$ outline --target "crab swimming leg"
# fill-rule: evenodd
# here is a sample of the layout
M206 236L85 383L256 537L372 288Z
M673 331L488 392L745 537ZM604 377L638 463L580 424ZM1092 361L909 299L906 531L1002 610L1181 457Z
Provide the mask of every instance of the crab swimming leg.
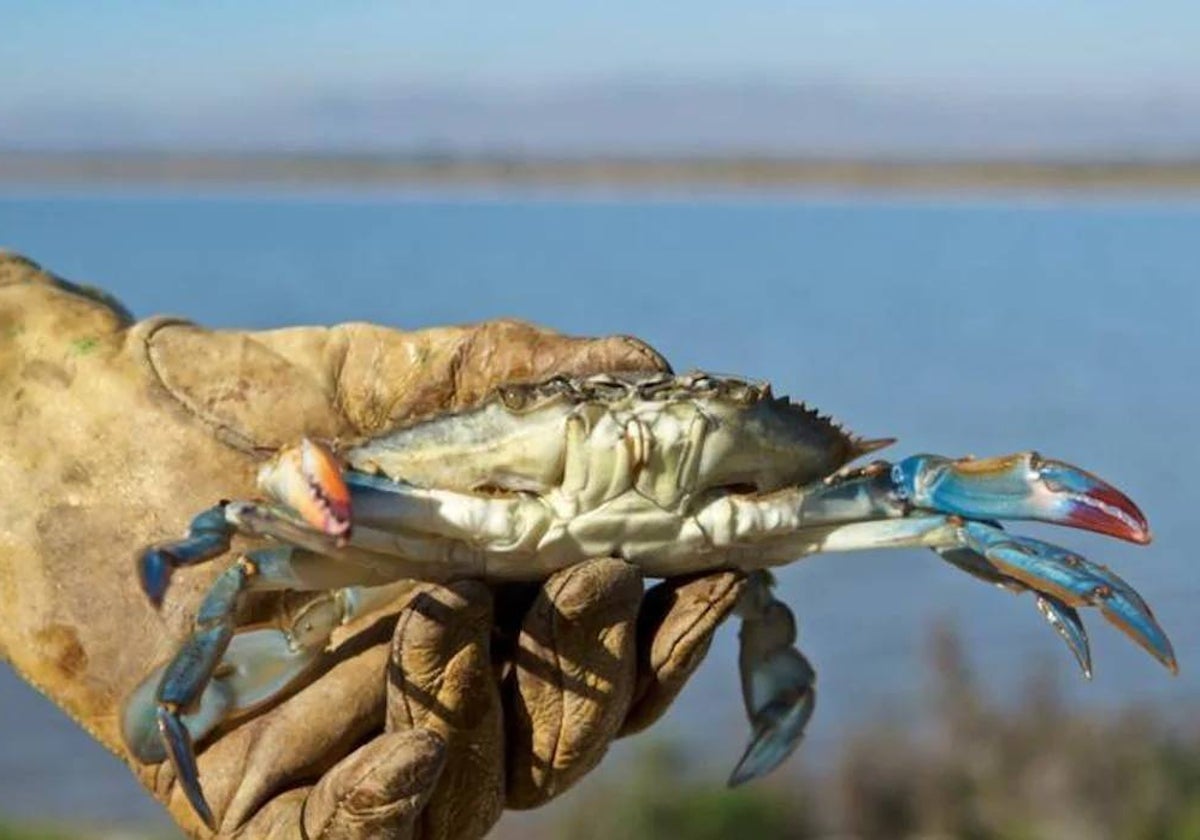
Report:
M796 622L790 609L772 595L773 579L768 571L759 570L748 574L745 590L735 610L743 621L739 633L739 669L745 706L753 729L751 740L729 779L729 786L736 786L767 774L785 760L798 746L815 706L815 673L810 663L794 645L796 638Z
M123 731L128 746L139 759L148 763L170 758L186 796L204 823L215 830L214 818L201 790L193 743L230 715L267 702L301 678L322 654L335 627L395 596L390 586L364 590L359 584L376 585L393 581L380 566L331 561L322 556L290 546L280 546L247 553L217 578L198 610L191 635L182 644L172 659L135 691L126 704ZM244 592L274 590L321 591L340 590L307 605L287 629L254 630L235 635L237 606ZM161 739L157 745L148 731L155 726Z

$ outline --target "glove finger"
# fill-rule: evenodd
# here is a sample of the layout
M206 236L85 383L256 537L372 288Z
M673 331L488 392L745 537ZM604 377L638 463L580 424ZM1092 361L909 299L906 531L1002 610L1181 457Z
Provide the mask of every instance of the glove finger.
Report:
M499 689L491 666L489 640L493 615L492 595L487 586L477 581L462 581L444 586L422 585L401 613L394 635L388 683L387 730L400 732L420 728L436 733L445 743L445 765L437 788L420 818L416 835L424 840L482 837L499 818L503 809L504 738Z
M0 287L23 285L29 287L26 291L55 295L64 313L68 306L78 306L106 319L112 330L132 324L133 317L125 307L113 296L101 289L68 281L45 270L33 260L11 251L0 249Z
M307 375L290 377L287 382L310 381L331 398L334 408L349 421L353 434L372 434L418 417L474 405L501 383L542 379L556 374L583 375L607 371L640 370L670 370L664 358L644 343L632 337L576 338L520 321L496 320L460 327L445 327L405 332L369 324L345 324L326 329L296 328L251 334L256 342ZM273 434L285 434L277 425L292 423L271 410ZM247 398L273 407L279 402L253 394Z
M317 778L368 737L382 731L385 718L385 679L397 604L371 612L334 632L330 650L310 681L272 707L242 721L201 748L198 760L204 793L222 825L237 828L253 818L260 808L300 783ZM162 802L166 802L178 822L187 829L198 820L179 787L170 762L140 769L139 774ZM284 628L296 617L294 613L283 610L270 621ZM403 588L395 584L391 588L399 599Z
M136 332L145 343L149 371L187 412L203 420L226 442L240 449L275 448L301 436L334 438L372 434L422 416L475 404L503 382L544 378L557 373L580 375L602 371L666 369L666 361L647 345L625 335L591 339L569 337L517 321L491 321L467 327L447 327L408 332L367 324L346 324L328 328L305 327L254 333L210 331L192 325L152 320L138 325ZM231 397L230 380L248 383ZM288 405L288 412L277 411L280 404Z
M707 653L714 633L735 606L744 584L744 577L738 572L724 571L698 577L666 580L652 587L646 594L638 621L638 671L632 706L619 734L625 736L644 730L660 718L670 706Z
M507 805L512 808L534 808L567 789L600 761L627 714L636 672L635 641L637 615L642 595L641 577L634 566L618 559L602 558L582 563L553 575L542 588L524 620L506 690L509 763Z
M419 729L406 732L382 734L352 753L327 772L312 789L290 791L265 806L248 825L238 831L236 837L259 840L293 840L298 837L308 840L408 840L413 837L416 821L434 789L444 764L445 754L443 741L432 733Z
M204 792L223 826L240 826L279 793L295 786L299 780L316 778L371 733L382 730L385 698L383 679L388 659L388 645L376 644L339 660L316 680L262 716L245 721L204 748L198 759ZM195 820L168 764L156 766L156 790L168 794L172 813L184 824Z

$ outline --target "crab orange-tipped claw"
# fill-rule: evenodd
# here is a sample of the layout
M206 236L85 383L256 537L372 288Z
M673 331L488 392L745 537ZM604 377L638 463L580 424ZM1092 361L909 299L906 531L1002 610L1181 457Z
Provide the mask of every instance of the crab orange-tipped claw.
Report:
M1150 531L1145 516L1127 496L1095 475L1061 461L1043 458L1035 451L977 460L953 460L933 455L915 455L895 464L892 471L892 481L897 493L919 508L976 519L1014 520L1019 519L1038 520L1085 529L1141 544L1151 542Z
M283 450L260 470L259 483L263 490L280 502L298 513L307 523L320 532L337 538L341 544L349 539L352 519L351 496L337 459L327 447L305 438L300 444Z

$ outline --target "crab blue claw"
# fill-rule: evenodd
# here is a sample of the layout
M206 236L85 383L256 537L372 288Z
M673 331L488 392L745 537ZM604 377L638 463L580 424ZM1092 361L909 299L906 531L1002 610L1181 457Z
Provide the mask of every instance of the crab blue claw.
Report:
M1086 631L1076 610L1051 595L1035 592L1037 609L1067 645L1087 679L1092 677L1090 651ZM1017 593L1022 593L1030 591L1028 586L1002 573L984 556L968 548L960 547L935 547L934 551L944 560L986 582Z
M749 745L730 776L728 784L733 787L766 775L788 758L798 746L815 707L815 672L806 658L795 649L781 650L757 667L752 677L751 693L755 696L757 703L752 719L753 733Z
M1074 656L1085 678L1089 679L1093 676L1089 643L1085 628L1077 611L1054 596L1042 593L1038 595L1036 603L1039 610L1053 628L1064 641Z
M969 547L983 556L1002 574L1041 594L1059 600L1059 605L1048 602L1050 620L1063 619L1066 632L1059 630L1074 650L1081 634L1077 633L1078 617L1062 611L1059 607L1092 606L1098 608L1108 620L1136 642L1173 673L1177 673L1177 664L1171 643L1142 598L1129 584L1110 570L1063 548L1031 538L1012 535L989 524L967 521L961 526Z
M934 455L915 455L896 463L892 469L892 481L896 492L916 507L972 519L1037 520L1089 530L1140 544L1150 543L1151 535L1145 516L1128 497L1096 476L1064 462L1044 458L1034 451L994 458L954 460Z

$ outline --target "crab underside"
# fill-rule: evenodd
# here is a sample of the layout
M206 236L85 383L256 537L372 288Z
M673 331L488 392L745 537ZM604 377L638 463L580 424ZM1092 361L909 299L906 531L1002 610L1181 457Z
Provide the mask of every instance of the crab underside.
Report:
M1039 611L1064 640L1086 676L1092 673L1088 639L1076 607L1094 607L1173 672L1177 668L1171 644L1140 595L1116 574L1067 550L1003 530L1001 520L1036 520L1082 528L1141 544L1151 541L1147 522L1132 500L1094 475L1032 452L979 460L923 455L851 468L848 463L891 442L858 439L804 406L773 397L768 386L716 375L615 374L504 387L472 411L434 417L333 453L311 440L283 450L259 471L264 500L224 502L194 517L184 538L147 548L138 561L142 587L157 606L168 589L171 570L223 555L235 533L265 538L265 546L240 556L215 582L196 615L193 631L170 662L150 674L125 704L124 733L132 753L145 763L171 760L189 800L210 827L214 821L201 789L192 746L225 720L270 702L315 670L336 626L392 601L407 580L536 580L594 556L618 556L638 565L647 577L666 577L732 567L748 573L748 584L736 610L741 619L739 668L752 737L729 782L735 785L770 772L795 749L814 707L816 674L797 648L793 613L772 595L769 568L820 552L923 545L965 572L1014 592L1032 592ZM285 626L239 630L234 620L242 594L265 589L322 592Z

